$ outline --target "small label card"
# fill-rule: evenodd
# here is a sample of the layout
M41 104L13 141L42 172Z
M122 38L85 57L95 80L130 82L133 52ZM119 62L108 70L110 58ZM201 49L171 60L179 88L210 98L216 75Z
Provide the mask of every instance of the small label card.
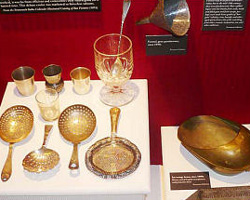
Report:
M187 35L180 37L176 37L172 35L146 35L146 55L183 55L187 53Z
M247 8L248 0L205 0L203 19L203 27L202 29L206 31L223 30L243 30L245 25L245 21Z
M170 173L170 182L171 190L187 190L202 189L211 188L209 174L209 172L182 172L180 173Z
M10 13L31 13L50 12L58 12L85 11L100 11L101 9L101 0L0 0L0 5L1 13L7 14Z

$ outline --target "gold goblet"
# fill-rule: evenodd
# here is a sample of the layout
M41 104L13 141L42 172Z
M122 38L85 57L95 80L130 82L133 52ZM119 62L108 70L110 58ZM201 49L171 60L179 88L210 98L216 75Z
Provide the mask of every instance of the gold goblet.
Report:
M130 79L133 69L133 61L132 42L127 36L113 33L114 34L107 34L100 37L96 40L94 44L95 66L97 73L99 77L106 85L101 89L100 94L100 98L102 102L108 105L115 106L121 106L126 104L132 101L135 93L133 87L126 82Z

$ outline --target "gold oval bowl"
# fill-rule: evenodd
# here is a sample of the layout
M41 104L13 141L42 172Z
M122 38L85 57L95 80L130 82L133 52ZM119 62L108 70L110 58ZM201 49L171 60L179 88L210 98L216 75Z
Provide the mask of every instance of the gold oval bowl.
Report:
M182 123L178 129L178 137L182 144L188 151L205 164L212 169L217 172L224 175L232 175L237 174L250 169L250 134L249 130L240 124L229 120L213 116L204 115L200 116L193 117L189 119Z

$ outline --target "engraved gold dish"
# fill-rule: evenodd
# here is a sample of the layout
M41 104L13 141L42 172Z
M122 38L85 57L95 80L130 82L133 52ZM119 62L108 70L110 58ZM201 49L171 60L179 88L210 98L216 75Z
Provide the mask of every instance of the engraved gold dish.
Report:
M128 140L124 138L118 137L116 136L117 132L117 126L120 112L120 108L113 108L110 110L111 120L111 137L104 138L98 141L90 147L86 153L85 158L85 162L88 169L96 175L106 179L110 178L115 179L122 178L134 172L138 167L140 163L141 158L141 154L137 146Z
M45 125L45 131L43 144L41 148L37 150L33 151L26 155L24 159L23 160L22 164L25 170L29 171L30 172L37 172L35 173L45 172L49 170L54 168L59 162L60 158L58 153L53 150L46 148L45 146L47 138L53 126L54 125Z
M184 147L200 160L212 169L217 172L226 175L231 175L240 173L244 171L250 171L250 131L243 126L238 123L228 120L213 116L205 116L199 116L193 117L181 124L178 130L178 137Z
M33 114L31 110L25 106L20 105L16 105L7 109L2 115L0 119L0 136L2 140L9 143L9 150L7 158L1 174L1 180L5 182L9 179L12 173L12 158L13 144L19 142L27 137L30 133L33 127L33 123L34 119Z
M69 107L64 110L61 114L58 121L59 130L62 136L67 140L73 143L74 146L73 151L69 165L69 167L71 170L80 168L79 167L78 152L78 144L83 141L87 139L91 136L95 129L96 125L96 117L92 110L86 106L78 104Z

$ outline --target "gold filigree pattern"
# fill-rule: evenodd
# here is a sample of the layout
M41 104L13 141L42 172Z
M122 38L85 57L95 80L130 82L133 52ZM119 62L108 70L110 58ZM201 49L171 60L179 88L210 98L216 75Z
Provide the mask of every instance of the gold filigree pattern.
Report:
M85 157L85 161L87 168L95 174L101 177L106 179L110 178L115 179L122 178L134 172L138 167L141 160L141 154L137 146L128 140L124 138L118 137L112 138L108 137L98 141L90 147L86 153Z

